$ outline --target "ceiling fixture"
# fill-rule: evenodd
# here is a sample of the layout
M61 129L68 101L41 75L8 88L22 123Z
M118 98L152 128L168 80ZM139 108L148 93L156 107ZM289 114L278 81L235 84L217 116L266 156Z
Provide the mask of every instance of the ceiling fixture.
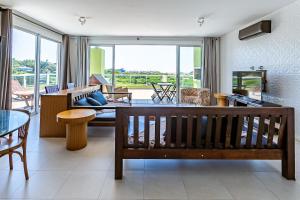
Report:
M86 23L87 19L87 17L81 16L82 17L79 17L78 21L82 24L80 25L84 25Z
M200 27L204 24L205 21L205 17L198 17L197 22L198 23Z

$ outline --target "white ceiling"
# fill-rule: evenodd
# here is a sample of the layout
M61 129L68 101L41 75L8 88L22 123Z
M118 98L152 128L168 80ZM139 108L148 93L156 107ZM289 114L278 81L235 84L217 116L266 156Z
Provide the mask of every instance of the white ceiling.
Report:
M0 0L0 4L4 5L16 10L42 22L65 33L79 35L87 35L91 36L102 35L127 36L220 36L242 25L250 22L263 16L288 4L296 0ZM83 27L78 21L79 16L84 16L91 17ZM201 28L197 23L197 17L207 16L205 23Z

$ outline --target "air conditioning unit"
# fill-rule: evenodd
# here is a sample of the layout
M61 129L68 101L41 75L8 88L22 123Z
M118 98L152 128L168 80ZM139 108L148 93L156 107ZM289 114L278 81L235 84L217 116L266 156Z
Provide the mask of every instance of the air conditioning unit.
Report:
M260 35L268 33L271 33L271 20L264 20L257 23L247 27L239 31L239 39L242 40L243 40L259 36Z

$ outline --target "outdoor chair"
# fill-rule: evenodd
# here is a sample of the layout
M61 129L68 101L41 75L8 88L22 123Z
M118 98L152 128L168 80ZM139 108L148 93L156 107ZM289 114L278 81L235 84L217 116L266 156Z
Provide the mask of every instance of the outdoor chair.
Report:
M28 103L33 101L34 92L33 91L23 87L18 80L11 80L12 88L12 92L14 100L25 101L27 107L31 107L33 106Z
M162 100L161 97L162 90L160 88L159 89L155 83L151 83L151 84L153 88L154 92L151 97L153 101L157 99L159 99L161 101Z
M29 119L25 125L21 127L17 130L18 135L14 138L14 133L9 134L8 137L0 137L0 157L7 155L9 156L9 162L10 168L12 171L13 167L13 159L12 155L15 153L19 155L23 164L24 172L26 180L30 179L29 178L27 166L27 159L26 152L27 142L27 138L30 121L30 116ZM30 115L29 111L25 110L17 110L15 111L20 111L26 113L29 117ZM22 148L22 152L17 150L21 148Z
M180 90L181 94L181 103L195 104L198 105L205 106L209 106L210 104L210 90L207 88L183 88Z
M59 90L59 89L58 85L53 85L55 86L45 86L45 88L46 94L58 92Z

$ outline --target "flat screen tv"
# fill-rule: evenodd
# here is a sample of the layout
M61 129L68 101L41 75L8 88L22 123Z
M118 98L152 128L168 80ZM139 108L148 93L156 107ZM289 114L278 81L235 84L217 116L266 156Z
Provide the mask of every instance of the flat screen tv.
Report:
M233 73L232 86L232 90L233 94L237 94L249 97L250 98L258 100L262 100L262 92L264 92L265 76L265 71L234 71Z

